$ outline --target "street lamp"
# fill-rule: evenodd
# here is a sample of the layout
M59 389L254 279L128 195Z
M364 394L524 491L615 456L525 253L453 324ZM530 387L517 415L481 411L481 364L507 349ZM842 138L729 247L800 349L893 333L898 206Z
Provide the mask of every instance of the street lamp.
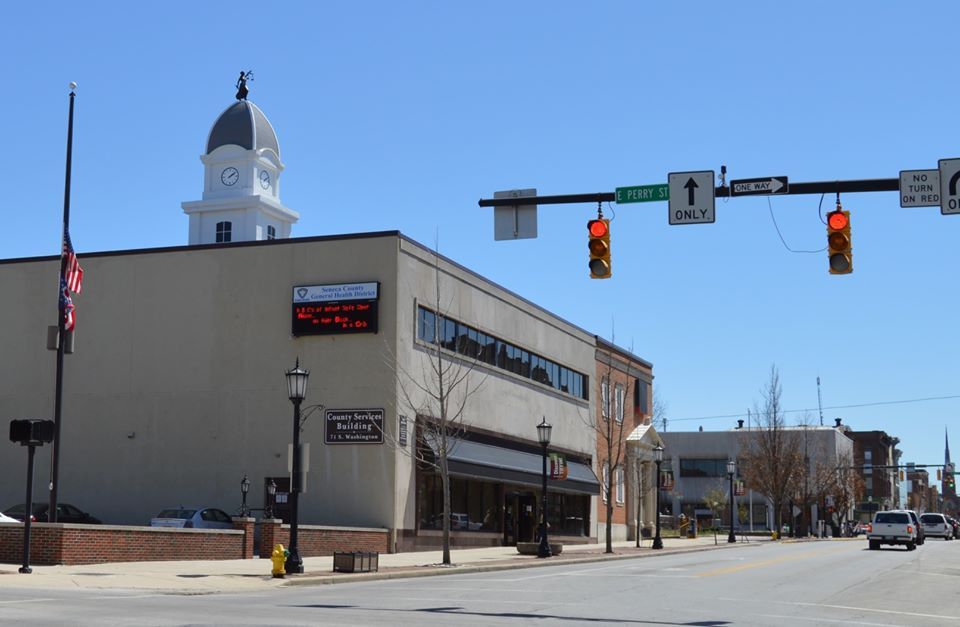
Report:
M264 517L268 519L273 519L273 508L276 490L276 485L273 479L270 480L266 487L268 496L268 502L265 507L264 512Z
M659 442L654 449L654 456L656 467L656 510L655 537L652 546L653 549L663 549L663 544L661 536L660 513L660 498L661 464L663 460L663 455L664 449Z
M551 550L548 542L547 525L547 449L550 443L552 427L544 418L537 428L538 439L542 447L542 498L541 517L542 515L540 541L538 551L538 558L542 558L551 557Z
M304 573L303 564L298 551L298 500L299 493L302 489L302 479L300 465L300 428L301 424L300 407L305 397L307 383L310 372L299 367L299 357L294 369L285 372L288 389L288 396L294 406L292 477L289 500L291 516L290 528L289 553L285 565L286 573Z
M247 505L247 496L250 486L250 481L245 473L240 484L242 496L241 516L245 517L249 515L249 511Z
M735 510L734 495L734 476L736 469L736 463L734 459L729 459L726 465L729 478L730 493L729 497L730 501L730 529L728 537L728 543L735 543L736 539L734 531L734 515Z

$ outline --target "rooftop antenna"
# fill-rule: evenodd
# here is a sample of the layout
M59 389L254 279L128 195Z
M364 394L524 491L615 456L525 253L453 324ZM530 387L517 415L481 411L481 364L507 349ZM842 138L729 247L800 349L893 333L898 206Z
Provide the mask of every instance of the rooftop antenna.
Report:
M820 426L824 425L823 419L822 404L821 392L820 383L820 379L819 374L816 379L818 396L818 405L820 422Z

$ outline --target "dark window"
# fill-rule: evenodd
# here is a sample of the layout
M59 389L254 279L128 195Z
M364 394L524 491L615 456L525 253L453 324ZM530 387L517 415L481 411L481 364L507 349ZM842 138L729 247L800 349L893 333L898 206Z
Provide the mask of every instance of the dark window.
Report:
M232 242L232 223L228 221L224 221L216 223L216 242L220 243L223 242Z
M726 477L726 459L701 459L689 458L680 460L680 477Z
M266 238L267 240L271 240L276 239L276 230L274 226L267 226L267 233Z
M432 343L436 343L436 315L431 311L421 308L419 310L418 333L420 339L426 342Z
M634 379L634 412L636 413L649 414L649 392L650 384L639 379Z
M874 523L905 524L910 524L910 517L905 513L880 512L875 515Z

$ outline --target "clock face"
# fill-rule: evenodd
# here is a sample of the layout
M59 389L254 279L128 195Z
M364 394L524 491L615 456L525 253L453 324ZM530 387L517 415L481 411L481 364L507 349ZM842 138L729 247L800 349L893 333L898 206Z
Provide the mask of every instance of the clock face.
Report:
M239 179L239 173L236 167L229 167L225 168L221 174L221 182L227 186L231 186L237 183Z
M265 170L261 170L259 174L259 181L262 188L265 189L269 188L270 184L270 173Z

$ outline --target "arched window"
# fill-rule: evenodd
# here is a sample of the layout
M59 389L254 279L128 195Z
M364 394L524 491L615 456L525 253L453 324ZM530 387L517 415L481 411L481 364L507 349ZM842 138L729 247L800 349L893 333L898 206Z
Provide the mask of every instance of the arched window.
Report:
M228 242L232 241L232 223L229 221L224 221L216 223L216 242L220 243L223 242Z

